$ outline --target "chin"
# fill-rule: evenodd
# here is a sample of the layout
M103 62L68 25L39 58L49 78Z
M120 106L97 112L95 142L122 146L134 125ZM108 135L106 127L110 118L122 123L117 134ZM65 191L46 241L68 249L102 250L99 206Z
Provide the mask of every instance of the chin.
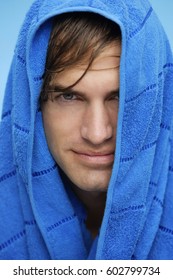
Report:
M63 181L72 186L72 188L89 192L106 192L108 188L109 183L112 171L112 168L111 168L107 170L86 170L78 169L78 171L74 170L75 169L67 170L60 169L61 171L61 175L63 179Z
M105 176L100 176L99 178L92 176L93 177L88 176L85 178L80 179L82 180L73 181L73 184L77 186L80 189L84 191L93 192L106 192L108 188L110 177L111 176L103 177Z
M88 187L83 186L81 187L80 185L80 189L86 192L96 192L94 193L98 192L97 193L101 192L99 193L103 192L107 192L108 186L88 186L90 187L86 186Z

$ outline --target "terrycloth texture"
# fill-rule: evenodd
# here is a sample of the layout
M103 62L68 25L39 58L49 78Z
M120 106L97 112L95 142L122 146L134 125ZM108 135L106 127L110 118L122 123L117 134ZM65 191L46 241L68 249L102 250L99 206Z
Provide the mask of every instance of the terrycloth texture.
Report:
M7 84L0 129L0 231L0 259L153 259L173 259L173 145L172 141L173 101L173 65L172 54L165 34L152 8L147 0L50 0L36 0L27 15L19 36ZM51 17L57 14L71 11L89 11L98 13L118 23L122 31L122 52L120 74L120 103L116 149L116 158L108 191L105 213L99 236L92 246L84 225L85 213L82 206L68 190L68 186L64 187L59 175L57 166L48 150L42 124L42 118L38 102L45 65L46 47L48 43L51 27Z

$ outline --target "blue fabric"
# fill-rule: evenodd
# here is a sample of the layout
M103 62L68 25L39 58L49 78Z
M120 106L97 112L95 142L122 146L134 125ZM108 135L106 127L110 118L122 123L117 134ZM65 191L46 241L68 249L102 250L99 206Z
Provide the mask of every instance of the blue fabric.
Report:
M173 145L172 141L173 103L173 64L172 55L167 38L148 0L65 0L37 0L32 6L26 17L19 36L7 84L0 129L0 259L153 259L173 259ZM51 16L69 11L89 11L98 13L116 22L120 25L122 33L122 52L120 72L120 104L116 145L116 157L109 186L104 217L98 238L93 245L90 253L91 241L84 230L85 213L82 206L69 195L61 180L56 164L49 152L44 133L38 99L41 87L45 64L46 51L51 28Z

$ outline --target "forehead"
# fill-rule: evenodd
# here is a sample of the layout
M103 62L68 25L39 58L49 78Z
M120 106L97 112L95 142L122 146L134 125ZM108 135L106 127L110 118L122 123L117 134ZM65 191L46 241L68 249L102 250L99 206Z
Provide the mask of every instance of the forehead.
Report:
M89 70L102 70L115 68L119 67L121 51L121 44L118 40L116 43L113 43L107 46L93 62Z
M103 72L107 70L115 69L117 70L119 69L120 61L121 49L121 45L120 41L116 41L118 42L112 43L103 49L101 53L96 57L87 71L86 74L90 72L94 74L95 72L99 73ZM62 72L54 75L54 76L50 84L50 85L54 85L57 81L66 82L68 81L69 83L76 80L77 81L85 72L88 66L88 62L85 58L85 60L79 63L81 64L78 65L74 65L68 68L67 68Z

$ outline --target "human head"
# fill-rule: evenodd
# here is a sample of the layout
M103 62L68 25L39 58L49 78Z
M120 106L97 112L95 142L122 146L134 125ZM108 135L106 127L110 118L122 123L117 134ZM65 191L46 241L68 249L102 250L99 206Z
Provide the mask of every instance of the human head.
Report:
M108 185L112 169L114 157L117 119L118 106L117 93L119 85L119 76L120 42L121 34L119 26L101 16L90 13L71 13L61 15L56 18L50 39L48 49L44 81L40 99L42 107L44 127L49 148L55 160L61 169L74 185L84 190L97 191L105 191ZM62 93L66 95L66 100L70 101L72 96L81 96L74 102L57 104L54 97L57 93L61 93L60 97L62 100ZM96 132L99 127L97 120L98 117L101 125L100 131ZM97 135L92 135L94 130Z
M49 42L46 63L44 78L44 81L40 97L41 102L47 100L50 92L49 87L51 79L53 79L55 74L60 73L69 68L85 63L87 66L81 78L83 77L89 68L96 57L102 52L104 48L111 44L113 42L121 42L121 34L120 27L115 23L98 14L91 13L87 12L74 12L72 13L66 13L59 15L54 18L52 31Z

